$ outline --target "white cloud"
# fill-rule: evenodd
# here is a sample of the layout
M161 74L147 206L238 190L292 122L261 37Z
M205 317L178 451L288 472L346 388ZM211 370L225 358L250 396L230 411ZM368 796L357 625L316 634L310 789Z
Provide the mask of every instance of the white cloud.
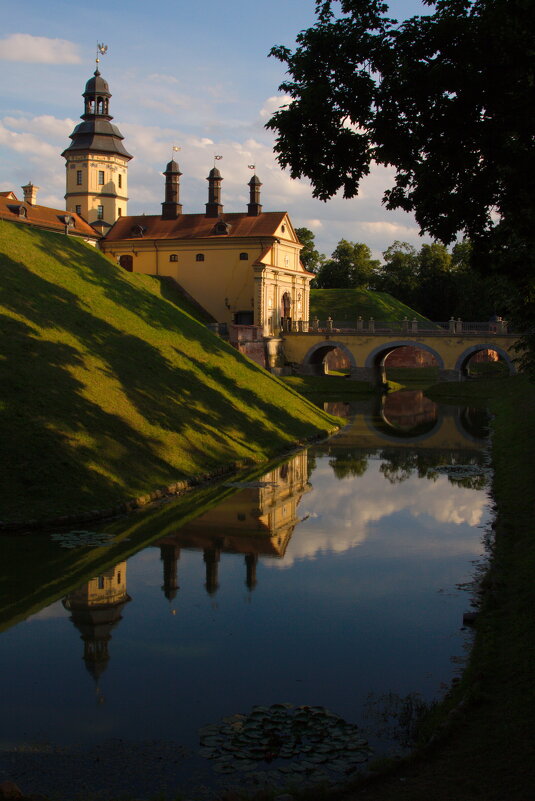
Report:
M57 148L32 133L11 131L0 122L0 144L18 153L27 154L32 161L38 161L42 159L49 159L58 155Z
M71 64L80 63L81 59L77 51L77 46L73 43L63 39L56 39L38 36L33 36L29 34L18 33L9 35L0 41L0 59L4 60L31 63L64 64Z
M278 110L282 107L290 103L292 99L290 95L280 95L276 96L273 96L267 99L260 110L259 115L260 119L265 122Z
M75 125L75 121L69 118L61 119L56 118L50 115L42 115L34 117L4 117L2 121L6 127L13 129L17 132L25 131L34 133L40 137L52 137L60 143L66 142Z
M373 222L361 222L360 227L364 230L376 235L381 235L385 234L391 237L399 239L399 238L408 236L413 237L415 233L418 233L418 228L414 225L403 225L385 221L377 221Z
M377 525L394 515L407 514L425 524L425 517L449 529L439 531L433 526L427 526L425 538L416 538L402 527L396 528L396 534L389 539L390 556L413 550L425 558L439 558L443 555L462 554L477 556L481 550L478 537L466 536L466 527L480 526L487 511L487 502L484 493L453 485L445 476L433 481L415 478L390 486L386 497L384 480L379 470L379 462L370 460L366 474L356 479L337 480L326 460L316 468L313 478L322 488L321 492L308 494L300 507L300 514L311 517L294 532L283 560L265 562L271 567L288 568L297 560L316 558L321 553L340 553L363 544L373 531L373 536L382 536Z

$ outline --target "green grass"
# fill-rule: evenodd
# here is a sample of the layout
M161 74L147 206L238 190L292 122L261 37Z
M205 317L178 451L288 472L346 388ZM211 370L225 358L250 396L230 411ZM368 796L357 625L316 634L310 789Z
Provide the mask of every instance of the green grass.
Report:
M48 518L73 512L108 507L183 478L205 473L241 458L261 462L297 441L333 429L334 420L207 330L200 322L181 308L180 296L156 278L124 272L98 251L73 238L2 222L0 229L0 325L2 337L0 414L3 426L3 457L0 464L0 519L6 521Z
M358 288L354 289L312 289L310 299L310 317L311 321L316 315L320 320L324 320L330 315L334 320L345 321L355 321L359 315L366 320L372 316L375 320L390 321L401 321L406 317L410 320L426 321L427 319L393 297L386 293Z
M435 384L438 378L438 368L434 367L408 368L403 368L387 368L387 377L390 383L394 382L399 388L416 389L426 388Z

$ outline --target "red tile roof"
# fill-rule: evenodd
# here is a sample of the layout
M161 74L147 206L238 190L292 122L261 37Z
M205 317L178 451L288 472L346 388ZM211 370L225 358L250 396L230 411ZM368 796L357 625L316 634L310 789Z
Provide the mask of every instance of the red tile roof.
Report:
M69 229L70 235L99 239L99 235L91 226L75 213L38 205L34 205L12 198L10 192L1 192L0 197L0 219L9 220L20 224L33 226L63 233L65 232L65 216L70 217L74 223ZM25 216L20 214L21 206L25 211Z
M219 238L223 240L229 236L236 237L264 237L274 236L277 229L286 216L286 212L266 212L256 216L250 216L245 213L233 213L223 214L221 218L206 217L202 214L180 214L176 220L164 220L160 215L130 216L120 217L105 237L104 244L117 241L147 239L192 239ZM230 226L229 234L215 234L215 226L221 219ZM139 225L143 230L142 236L134 231Z

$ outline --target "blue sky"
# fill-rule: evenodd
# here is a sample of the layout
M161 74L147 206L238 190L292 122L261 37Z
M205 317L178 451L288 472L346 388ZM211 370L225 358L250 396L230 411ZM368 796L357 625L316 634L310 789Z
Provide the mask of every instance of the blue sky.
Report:
M263 125L283 100L278 87L284 77L282 64L266 56L273 44L293 45L297 33L314 22L314 0L275 0L253 3L242 0L191 2L164 0L153 5L135 0L79 4L64 0L28 0L23 4L4 4L0 48L4 79L0 88L0 190L12 189L21 196L20 186L30 180L40 187L38 202L60 208L64 207L64 161L60 156L82 111L81 93L94 68L96 41L109 45L100 70L109 83L112 96L110 111L125 138L126 149L134 156L129 169L129 213L158 213L163 199L163 171L175 145L180 146L181 198L186 213L203 211L207 192L206 178L216 153L222 155L223 199L226 212L244 210L248 197L249 164L254 164L263 183L262 200L265 210L288 210L295 225L313 228L320 251L330 253L340 238L366 242L377 255L397 239L419 244L418 228L410 214L386 211L381 204L382 190L390 184L390 173L377 167L363 184L358 198L348 201L338 196L326 204L313 199L308 183L292 180L277 165L272 152L273 136ZM426 10L419 0L391 0L390 14L400 20Z

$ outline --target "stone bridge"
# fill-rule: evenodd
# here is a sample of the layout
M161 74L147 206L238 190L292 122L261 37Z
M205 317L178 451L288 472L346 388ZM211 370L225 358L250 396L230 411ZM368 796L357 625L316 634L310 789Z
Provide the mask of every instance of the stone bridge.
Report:
M326 324L321 325L316 319L313 324L299 323L299 330L287 330L281 333L281 345L285 362L293 364L299 374L325 375L324 359L331 350L340 349L349 361L351 379L381 384L386 380L385 362L388 356L398 348L410 346L429 353L435 358L439 371L439 381L458 381L467 376L467 365L471 358L480 351L494 350L506 364L510 374L517 372L512 359L518 354L514 349L518 336L507 330L507 323L500 320L495 323L468 323L452 320L445 323L436 323L416 321L388 322L375 323L372 319L367 326L361 320L352 328L344 323L337 323L329 319Z

